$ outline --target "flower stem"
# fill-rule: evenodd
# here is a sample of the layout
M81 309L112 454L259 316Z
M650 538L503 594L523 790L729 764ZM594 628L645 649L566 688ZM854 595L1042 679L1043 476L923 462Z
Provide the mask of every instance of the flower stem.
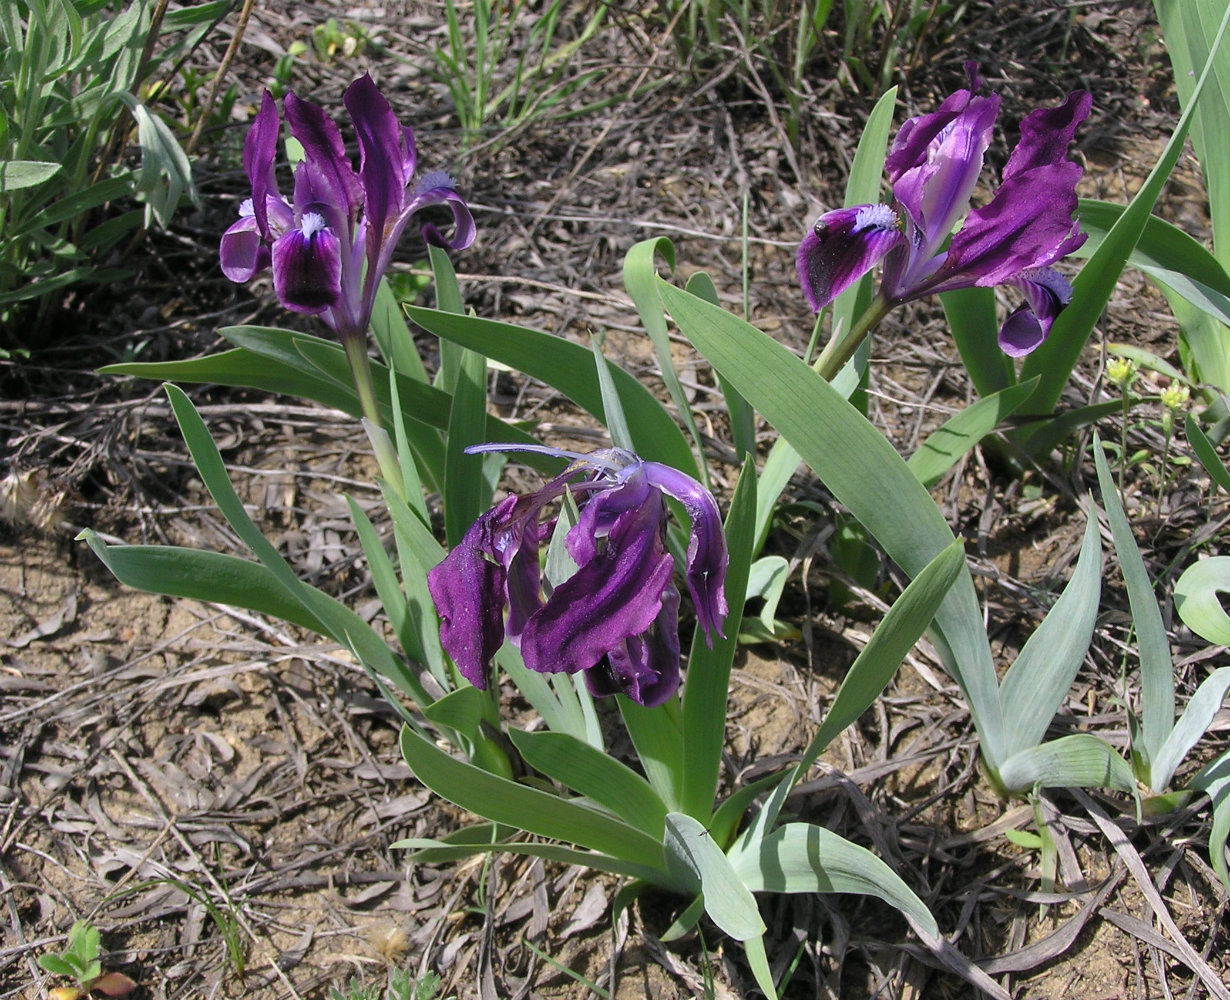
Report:
M352 375L363 416L363 424L373 448L382 477L398 495L404 499L404 482L399 461L391 439L383 427L366 350L366 336L342 332L341 339Z
M826 381L830 381L839 373L874 327L888 313L892 306L883 295L877 295L866 309L853 324L849 332L830 340L813 365L813 369Z

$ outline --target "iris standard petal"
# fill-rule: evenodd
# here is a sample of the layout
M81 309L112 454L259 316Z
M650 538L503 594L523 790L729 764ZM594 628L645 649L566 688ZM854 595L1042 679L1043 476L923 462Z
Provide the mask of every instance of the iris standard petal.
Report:
M369 75L365 74L349 85L342 99L353 121L360 148L360 175L365 196L364 210L373 240L382 241L390 220L400 214L404 203L409 176L404 170L403 132L389 103L380 92Z
M303 147L305 159L301 167L308 166L315 178L315 183L324 188L316 193L317 200L324 201L346 218L353 218L363 202L364 194L360 180L354 172L346 152L340 131L335 123L318 104L298 99L291 91L284 99L284 110L293 135Z
M610 532L606 545L571 577L556 587L542 608L528 619L521 636L521 651L527 667L540 672L573 672L592 667L624 640L644 632L657 617L673 568L673 560L660 544L658 515L651 504L622 514Z
M663 595L662 608L650 629L642 635L629 638L608 653L598 665L585 671L587 687L594 696L621 694L646 707L655 707L667 701L677 691L680 681L678 623L679 592L672 585Z
M245 138L243 157L245 172L251 185L253 214L261 237L268 238L269 230L266 214L266 199L271 195L276 196L277 192L274 167L280 123L275 101L269 91L264 90L261 106Z
M982 170L985 150L989 144L999 107L998 95L972 98L964 109L934 137L920 162L902 173L893 183L894 200L907 212L922 234L920 253L930 256L937 251L954 227L969 210L970 201Z
M595 558L620 517L630 511L653 505L653 515L645 511L644 520L646 524L655 523L659 536L665 529L665 510L660 493L651 488L644 473L641 462L629 467L625 480L596 491L582 505L577 523L568 532L565 541L568 554L578 566L583 566Z
M903 241L899 218L889 207L877 204L841 209L822 215L802 241L796 255L796 266L804 293L813 311L818 311L833 301L839 294L865 274L891 250Z
M970 83L969 89L960 89L950 94L936 111L908 119L899 129L887 155L885 164L890 183L894 184L907 171L926 161L928 150L940 133L968 108L974 94L980 87L976 64L971 61L964 64Z
M341 294L341 248L338 238L325 224L323 217L315 213L306 213L299 228L292 229L276 240L272 248L272 259L275 293L285 307L301 313L315 314L337 305Z
M221 268L225 276L233 282L244 283L269 264L269 250L260 233L258 223L251 211L250 202L245 202L249 213L244 215L223 234L220 244L220 256Z
M530 512L516 520L500 539L501 557L507 572L506 590L509 613L506 629L510 639L518 640L528 618L540 609L543 603L541 595L541 571L539 555L542 544L549 538L554 529L555 519L540 524L536 518L539 505L535 504Z
M496 531L516 502L516 497L509 497L477 520L442 562L429 571L427 578L428 590L441 617L440 637L442 645L464 677L477 687L485 689L491 660L504 641L503 617L505 572L497 558Z
M686 562L685 577L696 609L698 621L711 645L713 632L724 637L722 626L728 611L725 593L725 579L729 558L720 513L713 495L697 481L673 468L653 462L644 462L642 467L648 483L682 504L690 520L690 534Z

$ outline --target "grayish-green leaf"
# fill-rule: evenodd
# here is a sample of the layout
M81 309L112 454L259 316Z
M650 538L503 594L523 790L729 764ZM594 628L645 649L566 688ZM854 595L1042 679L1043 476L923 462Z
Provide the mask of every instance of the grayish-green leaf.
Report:
M707 829L692 817L679 813L667 814L664 848L667 866L678 879L701 893L704 897L706 914L730 937L743 942L760 936L765 930L755 898L731 865L730 861L717 845Z
M1230 620L1218 596L1219 593L1230 593L1230 556L1216 556L1199 561L1186 569L1175 585L1175 607L1184 623L1194 632L1211 643L1230 647Z
M1093 450L1102 498L1128 596L1137 640L1141 678L1142 749L1145 757L1151 762L1168 736L1175 721L1175 698L1172 657L1156 596L1121 502L1099 438L1095 434Z
M25 160L11 160L0 164L0 194L6 194L18 190L38 185L54 177L63 167L60 163Z
M1230 687L1230 667L1222 667L1214 670L1197 688L1174 727L1151 763L1150 777L1152 790L1160 793L1166 788L1175 772L1190 750L1205 734L1214 717L1222 705L1226 692Z
M645 779L606 753L566 733L546 731L530 733L511 726L508 734L514 745L531 766L551 778L606 807L630 825L659 840L663 837L667 808Z
M954 539L951 531L931 497L882 434L806 364L766 335L721 309L662 282L661 295L680 329L705 357L760 411L812 468L818 477L873 535L908 574L916 575ZM986 759L993 768L1002 760L1001 743L1004 728L997 681L981 613L970 577L963 572L937 615L937 644L949 669L967 697L980 734Z
M1027 399L1037 385L1036 378L985 396L961 410L929 435L910 458L907 463L922 484L930 489L964 455L989 434Z
M1011 711L1005 713L1006 732L1005 745L1011 755L1041 743L1048 727L1067 695L1088 651L1099 606L1101 589L1101 554L1097 516L1089 515L1077 565L1064 591L1026 642L1001 683L1001 700Z
M925 904L887 864L869 851L822 827L805 823L788 823L757 842L739 848L731 857L735 873L750 890L789 893L849 893L875 896L913 918L929 935L938 936L938 924Z
M417 778L441 797L481 817L559 841L580 845L644 867L658 873L656 884L673 887L677 884L664 870L661 843L638 830L575 800L565 800L553 794L512 781L450 756L429 740L404 727L401 736L401 748L406 761Z
M1009 759L999 770L1000 781L1008 790L1024 794L1038 787L1101 787L1129 791L1135 791L1134 777L1128 764L1110 745L1090 734L1079 733L1071 735L1021 751Z

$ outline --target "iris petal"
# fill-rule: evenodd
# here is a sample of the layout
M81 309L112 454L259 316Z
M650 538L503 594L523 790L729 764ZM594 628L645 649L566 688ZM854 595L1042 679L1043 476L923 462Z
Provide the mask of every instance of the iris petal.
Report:
M288 231L272 245L272 260L275 292L279 300L287 309L307 314L315 314L337 305L341 295L341 248L337 236L324 225L320 216L308 214L304 218L302 227Z
M257 220L252 214L248 214L232 225L223 235L220 245L220 260L223 273L231 281L241 283L248 280L269 264L269 251L262 238Z
M903 239L898 217L889 207L881 205L865 205L828 212L819 218L811 231L804 238L797 253L796 265L805 295L813 311L819 311L866 273Z
M379 241L384 235L389 220L401 213L409 177L404 168L403 132L389 103L376 87L369 74L364 74L347 88L343 100L354 124L360 147L360 175L365 196L364 209L373 239Z
M503 615L505 572L497 557L496 533L516 504L516 497L509 497L499 505L481 516L470 528L462 540L427 576L428 589L441 617L440 641L464 677L477 687L485 689L491 660L504 641Z
M587 687L594 696L621 694L646 707L655 707L669 700L678 688L680 682L678 623L679 592L670 586L663 595L662 608L653 625L642 635L629 638L610 652L598 665L585 671Z
M915 165L904 171L893 184L894 197L916 223L922 235L920 253L930 256L936 252L957 223L966 213L983 167L983 157L990 140L999 105L998 96L972 98L961 113L936 134Z
M1092 106L1092 95L1085 91L1073 91L1058 107L1037 109L1025 117L1020 126L1021 138L1004 169L1002 178L1006 181L1038 167L1066 162L1068 148L1074 138L1077 127L1087 118Z
M673 568L673 561L660 542L660 519L652 504L620 515L609 535L605 547L554 591L541 609L529 618L521 637L521 650L527 667L540 672L573 672L595 666L609 651L626 639L644 632L656 620Z
M1047 266L1080 246L1085 241L1086 235L1078 232L1072 218L1077 206L1075 187L1082 169L1072 161L1034 168L1003 183L990 203L970 213L963 227L953 238L945 264L929 291L945 290L953 285L954 276L961 275L967 285L991 286L1005 282L1025 270Z
M724 637L723 623L728 612L724 586L729 559L719 510L711 493L690 477L667 466L652 462L644 462L643 469L648 482L683 505L690 521L690 532L686 563L685 576L696 609L698 621L711 646L713 632Z
M264 90L261 106L245 138L243 156L244 167L252 189L253 212L259 232L267 239L269 231L265 206L267 197L277 194L274 167L278 137L281 124L274 99L269 91Z
M1008 281L1024 291L1027 301L1015 310L1006 320L999 334L999 346L1004 353L1012 357L1020 357L1031 353L1046 339L1056 317L1071 300L1072 290L1066 279L1057 272L1050 269L1038 269L1024 272Z

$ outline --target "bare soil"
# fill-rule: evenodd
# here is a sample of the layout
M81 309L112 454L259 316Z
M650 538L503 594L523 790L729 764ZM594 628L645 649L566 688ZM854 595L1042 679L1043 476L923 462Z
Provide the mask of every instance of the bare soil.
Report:
M216 328L234 323L311 327L281 312L267 283L233 287L216 272L216 244L245 190L236 154L244 123L279 54L339 10L277 0L256 9L232 74L240 92L234 120L201 150L201 205L132 250L133 284L75 292L25 343L30 355L0 368L5 494L0 560L0 997L43 997L56 984L34 964L83 916L102 929L107 964L140 982L140 998L324 998L354 977L373 987L393 968L440 972L447 997L470 998L692 997L754 994L742 953L711 926L664 945L679 901L647 893L610 926L618 883L583 869L508 857L438 867L409 863L394 841L443 835L471 820L415 783L397 750L398 719L347 652L255 615L124 590L73 535L87 525L115 539L242 551L197 480L158 387L95 374L108 360L185 358L219 349ZM596 74L563 108L577 115L489 129L467 143L429 66L444 37L439 2L391 3L346 11L372 38L357 57L295 62L295 90L331 107L352 77L370 69L415 131L426 167L453 166L478 219L481 240L457 262L467 303L479 313L581 339L602 330L614 359L656 386L653 359L621 282L622 256L635 240L665 234L675 243L679 278L706 269L727 306L741 311L746 263L750 320L800 350L812 325L794 280L792 250L816 212L839 204L852 152L874 96L840 80L838 34L819 51L804 83L797 144L786 136L785 107L763 60L743 58L730 25L724 47L680 55L658 4L612 8L601 41L580 51L574 71ZM1123 798L1054 794L1044 804L1059 847L1059 886L1044 890L1030 807L998 799L979 770L976 738L958 692L924 644L911 656L880 703L833 747L788 808L877 850L930 905L955 948L1015 997L1096 1000L1212 995L1209 978L1229 983L1226 893L1207 864L1208 802L1138 825ZM1079 85L1094 91L1095 112L1078 137L1084 195L1125 202L1149 170L1178 114L1156 25L1144 0L1073 3L972 3L955 32L936 31L902 64L898 118L927 109L963 80L962 61L974 57L1004 100L1007 122ZM205 386L192 391L258 523L304 575L378 622L378 606L350 524L346 493L380 518L366 439L344 415L285 399ZM784 515L769 542L798 568L783 614L797 639L743 648L732 679L725 781L732 786L794 759L900 580L888 571L872 590L840 576L829 558L831 516ZM1018 480L976 452L934 491L955 530L962 532L1005 666L1070 572L1083 527L1092 463L1081 435L1059 460ZM975 997L967 980L940 966L893 910L861 897L764 898L771 961L791 997ZM972 395L934 302L899 312L878 337L870 384L871 417L903 452ZM1161 595L1197 548L1218 551L1230 510L1189 463L1157 498L1149 470L1133 469L1126 498ZM1125 744L1123 654L1131 635L1120 580L1109 571L1096 644L1053 733L1088 727ZM1099 334L1175 358L1175 327L1154 290L1127 274ZM493 405L561 440L593 440L595 428L544 386L505 375L492 381ZM676 357L721 477L733 454L710 372L681 342ZM1185 160L1158 210L1200 236L1207 226L1198 171ZM1227 654L1193 640L1167 609L1183 697ZM1063 405L1107 398L1095 342ZM1132 446L1161 452L1156 407L1133 412ZM824 491L801 475L789 494L836 512ZM1202 761L1226 749L1227 718L1200 747ZM193 57L216 66L232 26ZM575 5L563 31L574 32L587 5ZM843 606L830 599L839 584L855 596Z

